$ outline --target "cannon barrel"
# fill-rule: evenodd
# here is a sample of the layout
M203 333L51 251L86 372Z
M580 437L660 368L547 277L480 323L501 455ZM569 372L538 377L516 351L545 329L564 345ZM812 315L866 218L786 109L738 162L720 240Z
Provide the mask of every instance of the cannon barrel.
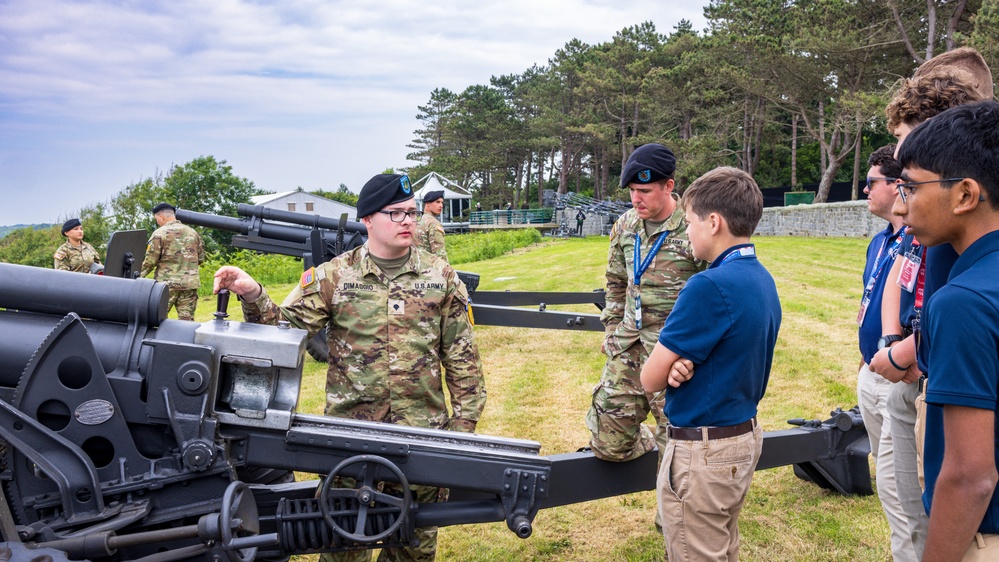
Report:
M243 204L238 204L237 214L246 217L252 217L289 223L315 228L330 230L336 230L340 228L340 220L316 214L307 214L280 210L266 207ZM345 232L367 234L365 224L353 221L346 221L344 228Z
M126 279L85 274L13 264L0 263L0 308L57 315L61 316L74 312L84 318L103 321L124 323L135 322L151 327L157 326L167 317L168 305L168 286L149 279Z
M310 238L313 229L303 226L265 222L261 217L255 216L246 217L240 219L179 209L176 212L176 218L185 224L199 226L232 232L243 235L248 235L252 232L262 239L277 240L299 244L306 243ZM331 230L324 227L320 227L324 230ZM349 227L344 229L349 231Z

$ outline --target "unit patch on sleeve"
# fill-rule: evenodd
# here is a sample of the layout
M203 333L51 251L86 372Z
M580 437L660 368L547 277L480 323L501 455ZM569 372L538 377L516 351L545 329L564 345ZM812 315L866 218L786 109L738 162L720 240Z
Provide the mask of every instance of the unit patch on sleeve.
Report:
M304 271L301 277L301 288L304 289L316 282L316 276L314 267Z

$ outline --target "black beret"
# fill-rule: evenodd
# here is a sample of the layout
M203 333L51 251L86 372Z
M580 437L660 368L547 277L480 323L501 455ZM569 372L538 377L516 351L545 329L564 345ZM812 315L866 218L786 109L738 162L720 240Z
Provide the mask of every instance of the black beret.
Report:
M153 207L152 211L153 215L159 213L165 210L169 210L173 212L177 209L172 205L168 203L162 202Z
M410 181L407 175L401 174L379 174L370 179L362 188L358 197L357 208L357 215L359 219L370 215L391 204L412 199L414 195Z
M632 183L646 184L671 177L675 171L675 155L670 149L660 144L646 144L636 149L631 155L627 161L621 175L621 186L625 187Z
M81 221L77 218L73 218L66 221L62 227L61 233L64 235L67 232L78 226L82 226Z
M429 203L435 201L444 197L444 190L437 190L435 191L430 191L425 194L423 198L423 203Z

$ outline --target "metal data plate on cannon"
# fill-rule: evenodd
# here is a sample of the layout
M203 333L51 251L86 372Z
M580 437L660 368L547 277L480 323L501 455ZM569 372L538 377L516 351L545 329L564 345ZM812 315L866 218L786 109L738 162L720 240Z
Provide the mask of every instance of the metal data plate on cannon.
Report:
M220 387L216 399L215 412L221 422L247 426L281 429L289 429L297 404L302 376L303 357L307 332L286 326L268 326L216 319L202 324L195 332L195 343L214 348Z
M140 271L148 241L148 233L144 230L115 231L109 239L106 256L104 276L135 278Z

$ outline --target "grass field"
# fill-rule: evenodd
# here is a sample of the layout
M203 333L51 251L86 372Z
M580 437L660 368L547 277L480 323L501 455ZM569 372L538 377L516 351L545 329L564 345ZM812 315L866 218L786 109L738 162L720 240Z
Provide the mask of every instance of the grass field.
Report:
M858 358L855 318L860 295L860 279L867 239L777 237L756 239L760 259L776 278L784 314L768 391L759 408L764 430L787 429L787 418L824 418L836 407L850 408L856 404L855 386ZM604 361L599 351L601 334L478 326L475 331L487 379L488 401L478 433L538 440L545 455L573 451L587 444L588 434L583 420ZM876 497L844 497L795 478L789 466L757 472L740 520L742 561L890 561L887 525ZM536 517L533 537L519 540L502 523L441 528L438 561L506 561L510 560L581 561L651 561L664 559L662 539L653 526L655 495L650 492L545 510ZM549 241L493 259L464 264L458 268L480 274L480 290L587 291L602 287L608 239L595 238ZM299 412L322 413L325 366L308 359ZM215 302L204 298L199 306L198 319L209 319ZM291 286L267 288L276 297L281 299ZM231 303L232 318L241 319L236 303ZM580 306L574 310L596 312L592 307ZM295 557L298 562L316 557Z

